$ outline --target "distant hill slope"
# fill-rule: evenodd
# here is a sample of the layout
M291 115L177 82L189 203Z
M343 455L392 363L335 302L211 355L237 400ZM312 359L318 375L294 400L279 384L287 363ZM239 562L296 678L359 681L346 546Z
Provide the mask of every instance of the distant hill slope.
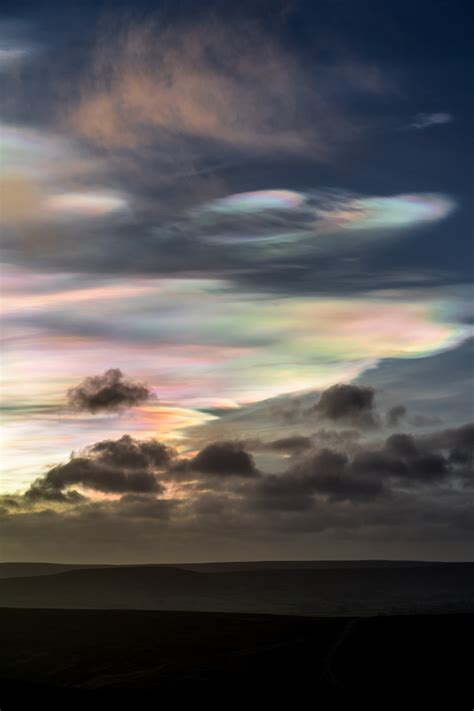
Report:
M362 568L416 567L431 565L439 565L444 563L425 561L362 560L318 560L314 561L308 560L298 561L286 560L276 561L247 561L225 562L185 563L155 564L136 564L140 567L148 566L153 567L172 567L211 573L229 571L266 570L315 569ZM118 567L135 567L130 565L122 566L106 564L79 564L36 562L5 562L0 564L0 579L16 577L27 577L49 575L73 570Z
M0 581L0 607L71 608L106 608L242 612L308 615L347 615L388 614L407 612L449 612L474 611L474 564L468 563L402 567L264 570L216 572L211 574L167 566L128 566L71 570L53 575L5 579Z
M87 569L109 567L105 565L83 564L69 564L41 562L36 563L34 562L6 562L0 564L0 579L16 577L26 577L50 575L76 569Z
M179 564L179 567L200 572L208 572L213 573L220 572L243 571L272 570L307 570L347 569L398 568L444 565L444 562L418 561L368 560L309 560L297 561L293 560L273 561L253 561L194 563Z

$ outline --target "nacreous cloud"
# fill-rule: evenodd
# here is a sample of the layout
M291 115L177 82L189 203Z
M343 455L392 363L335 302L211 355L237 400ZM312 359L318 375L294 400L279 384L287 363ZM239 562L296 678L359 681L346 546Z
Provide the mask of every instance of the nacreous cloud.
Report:
M389 196L359 196L338 191L319 191L295 192L288 190L267 190L231 195L205 204L191 213L191 223L200 240L208 244L247 245L263 243L266 255L277 257L299 249L305 251L314 249L320 252L336 252L342 247L351 246L351 241L359 242L378 237L390 236L407 229L421 226L447 217L455 207L455 202L446 195L420 193ZM179 229L187 229L183 223Z
M46 200L45 205L47 212L53 215L60 217L76 216L79 217L96 217L105 216L118 211L124 210L127 205L126 200L118 194L112 192L88 191L83 192L67 193L61 193L51 196Z
M48 231L60 227L63 240L68 236L67 228L76 225L104 225L104 218L122 219L129 216L129 201L125 192L96 185L98 170L104 171L103 160L85 153L77 143L65 137L53 133L15 125L0 124L0 146L2 157L0 168L0 189L2 197L1 224L19 236L35 235L34 240L38 243L38 230ZM85 178L92 186L84 188Z
M111 342L116 360L126 371L135 372L140 379L152 383L160 383L161 398L181 407L209 406L209 398L216 395L240 404L299 390L324 388L339 382L348 382L381 359L422 357L455 347L473 333L471 327L458 320L455 299L440 298L435 303L422 292L403 292L340 298L283 295L238 289L232 282L221 280L136 278L95 280L91 287L69 289L60 286L70 278L65 274L55 292L44 293L45 281L30 273L16 271L12 277L12 297L4 302L4 319L10 330L21 329L25 336L11 345L12 358L5 367L4 383L18 382L17 363L35 356L31 376L40 392L65 390L64 378L83 380L92 364L97 374L109 368ZM114 381L106 383L110 399L100 407L113 408L117 397L121 405L135 404L135 391L119 389ZM90 395L94 409L102 402L101 383L94 381ZM79 393L81 407L88 402L89 390ZM32 326L43 330L39 336L35 330L29 341L28 334Z

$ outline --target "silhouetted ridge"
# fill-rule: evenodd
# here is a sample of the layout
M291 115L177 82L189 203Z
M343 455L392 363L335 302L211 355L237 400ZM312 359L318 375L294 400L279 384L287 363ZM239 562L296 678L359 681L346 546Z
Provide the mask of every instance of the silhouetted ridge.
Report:
M403 612L459 612L474 611L474 563L453 563L412 567L261 570L230 571L209 573L169 566L127 566L73 570L52 575L4 579L0 581L0 605L7 607L107 608L241 612L310 615L358 615Z

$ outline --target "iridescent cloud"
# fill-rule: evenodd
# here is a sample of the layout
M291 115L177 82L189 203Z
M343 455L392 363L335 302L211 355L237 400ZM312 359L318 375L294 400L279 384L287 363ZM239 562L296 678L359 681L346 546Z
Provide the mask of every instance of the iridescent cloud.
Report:
M122 211L129 205L124 194L101 187L66 191L64 185L74 185L78 178L85 175L92 176L99 164L84 154L74 142L62 136L29 128L12 125L0 125L0 148L1 152L0 177L2 196L2 222L8 227L20 227L31 224L39 224L59 219L65 221L98 218Z
M96 280L92 286L77 290L78 275L58 275L59 291L49 290L42 274L15 271L10 280L11 296L5 294L6 306L4 319L3 384L5 401L19 408L54 407L60 412L67 389L85 377L115 366L149 384L164 404L182 407L209 407L210 401L238 404L256 401L283 393L317 388L352 379L384 358L410 358L429 355L455 346L470 335L471 329L456 320L456 298L440 297L435 300L422 293L372 294L336 298L324 297L282 296L237 290L231 283L222 280L130 278Z
M76 165L80 158L79 149L66 137L54 133L20 125L1 123L0 128L0 148L2 159L0 168L3 174L11 174L44 179L48 180L55 176L64 176L64 172L70 172L71 164Z
M254 213L270 210L283 210L295 208L303 204L305 200L305 196L303 194L288 190L262 190L231 195L210 202L204 209L212 212L231 215L242 213Z
M446 217L455 209L455 203L448 195L419 193L388 196L359 196L337 191L323 191L313 190L302 193L285 190L265 190L248 193L234 194L211 202L194 211L189 228L196 230L200 240L207 243L250 246L254 244L257 251L260 244L266 255L271 257L272 253L267 246L280 245L280 249L273 253L277 257L288 253L315 249L319 251L336 251L348 243L341 238L349 235L358 240L387 237L407 228L414 228Z
M57 194L49 197L45 202L45 209L50 213L60 216L95 217L104 216L124 209L127 205L127 201L120 195L116 193L103 191L89 191L85 192L77 192Z
M444 218L454 209L455 204L448 196L432 194L406 194L388 197L377 197L349 199L338 209L336 205L331 209L321 211L322 223L318 228L322 231L390 229L401 229Z

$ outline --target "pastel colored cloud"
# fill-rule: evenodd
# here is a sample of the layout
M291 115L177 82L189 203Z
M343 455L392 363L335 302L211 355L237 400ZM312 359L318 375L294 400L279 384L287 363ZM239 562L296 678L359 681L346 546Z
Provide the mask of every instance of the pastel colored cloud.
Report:
M141 278L94 279L89 287L85 275L58 273L52 283L50 274L15 268L5 269L2 362L3 421L4 425L2 488L11 491L28 484L44 466L51 465L98 438L119 437L127 431L140 438L159 436L178 445L188 427L201 424L213 418L196 408L235 407L290 392L317 389L353 379L385 358L418 358L451 348L469 336L472 330L456 321L457 299L439 298L435 302L422 293L370 294L358 298L290 297L236 290L230 282L215 280ZM66 410L65 392L89 374L104 371L113 365L147 383L160 400L160 405L145 404L123 415L70 414Z
M305 197L303 194L288 190L263 190L251 192L243 193L231 195L215 200L202 208L204 213L208 211L220 214L229 215L244 213L256 213L269 210L285 210L300 206L305 202Z
M280 245L280 252L275 252L275 256L292 250L317 248L317 250L335 251L348 243L339 239L347 233L355 240L361 240L390 235L406 229L421 226L447 217L455 209L455 203L448 195L419 193L388 196L358 196L336 191L319 191L295 192L287 190L270 190L231 195L208 203L193 212L191 223L201 240L211 244L248 245L261 243L264 249L270 245ZM325 235L336 236L337 240L323 240Z
M384 197L363 197L349 198L338 207L336 202L332 209L323 208L321 229L331 231L346 230L402 229L441 219L450 214L455 206L454 201L447 196L440 194L406 194Z
M65 174L71 172L71 165L76 172L80 165L82 158L79 148L64 135L58 135L53 132L20 125L1 123L0 128L0 140L1 168L3 174L21 175L30 178L49 180L53 179L57 176L63 178Z
M47 212L57 216L98 217L104 216L119 211L124 210L127 205L127 201L120 195L112 192L100 191L90 191L65 193L52 195L46 200L44 206Z
M138 24L117 22L117 31L100 36L89 68L85 73L78 100L76 95L63 120L70 130L91 143L113 150L136 150L143 146L160 145L161 153L193 155L198 163L204 152L196 141L207 141L204 154L217 144L226 149L262 154L276 151L297 154L310 147L314 158L323 158L335 143L353 134L346 98L354 94L385 94L388 85L375 67L355 61L335 60L319 69L323 77L319 82L305 68L296 56L257 22L243 21L230 24L214 19L170 27L159 18ZM328 87L328 80L339 87L337 98Z
M8 227L20 228L60 220L64 222L98 218L125 211L128 206L127 196L117 191L99 187L91 187L79 190L64 190L64 184L73 186L84 175L92 179L98 168L96 161L85 155L76 144L65 137L29 128L10 125L0 125L0 188L2 199L1 222Z

